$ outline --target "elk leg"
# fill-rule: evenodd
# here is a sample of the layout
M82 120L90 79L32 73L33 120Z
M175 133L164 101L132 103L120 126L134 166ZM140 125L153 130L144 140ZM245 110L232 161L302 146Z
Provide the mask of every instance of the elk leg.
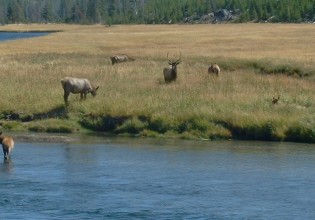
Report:
M4 156L5 160L8 156L8 151L5 149L3 149Z
M68 92L64 92L64 100L66 104L68 103L68 99L69 93Z

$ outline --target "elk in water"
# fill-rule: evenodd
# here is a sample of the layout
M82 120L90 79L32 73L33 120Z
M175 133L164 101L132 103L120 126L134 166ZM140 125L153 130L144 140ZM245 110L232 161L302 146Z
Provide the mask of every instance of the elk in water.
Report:
M169 67L165 67L163 71L164 77L165 82L168 83L174 81L176 81L177 77L177 65L180 64L181 60L181 52L180 54L180 58L175 61L169 59L168 57L168 53L167 52L167 57L169 65L170 65Z
M68 97L70 93L76 94L80 93L80 97L82 101L83 97L85 100L88 93L91 93L93 97L95 97L97 93L99 86L95 87L92 85L88 79L82 78L66 77L61 80L61 83L64 90L64 100L67 105L68 103Z
M12 137L4 135L3 136L1 131L0 134L0 142L2 146L4 155L4 159L7 160L9 159L11 151L13 150L14 146L14 141Z
M112 64L113 65L117 63L120 63L130 61L134 61L135 59L128 56L124 54L120 55L115 55L110 57Z
M211 73L215 73L217 77L220 73L220 66L219 68L218 64L214 63L216 64L211 64L208 69L208 73L211 74Z

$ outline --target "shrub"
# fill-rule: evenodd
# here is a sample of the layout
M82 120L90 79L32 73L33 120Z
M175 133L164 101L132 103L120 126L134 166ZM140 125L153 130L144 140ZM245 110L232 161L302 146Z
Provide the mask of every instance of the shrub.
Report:
M38 132L59 133L71 133L79 129L74 125L74 124L70 122L58 119L50 119L46 120L43 120L32 122L28 125L28 129L31 131Z
M238 138L252 140L261 140L270 141L278 139L277 135L276 134L276 129L272 122L265 122L267 123L259 124L252 124L241 126L237 126L229 125L233 135L234 136Z
M6 130L16 131L20 130L23 126L21 122L17 121L7 121L2 123L2 128Z
M298 142L302 142L315 143L315 128L314 124L312 125L309 123L296 123L296 124L290 127L285 133L285 140L287 141Z
M122 125L127 120L131 117L127 116L116 116L104 115L106 116L98 115L94 115L88 114L90 115L83 116L83 117L79 122L82 126L87 128L90 129L98 131L106 131L111 132L115 131L115 129Z
M184 121L178 126L178 132L181 133L186 132L184 131L198 130L202 132L204 132L208 130L209 125L209 121L206 120L198 117L194 117Z
M175 127L177 130L177 123L168 119L167 118L163 119L159 117L158 118L152 119L149 120L149 129L156 132L164 134L162 133L164 133L170 130L174 130Z
M148 122L139 120L139 118L137 117L132 117L124 122L121 126L117 127L115 130L116 133L124 133L137 134L139 133L148 127Z

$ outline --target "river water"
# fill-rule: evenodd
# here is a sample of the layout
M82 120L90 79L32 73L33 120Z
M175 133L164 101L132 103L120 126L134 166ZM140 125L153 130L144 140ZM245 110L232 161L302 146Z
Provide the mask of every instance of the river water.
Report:
M30 38L44 36L50 33L48 32L1 32L0 30L0 43L1 41L14 40L26 38Z
M73 141L63 142L37 142L17 141L10 162L0 161L0 219L144 219L315 219L315 146L306 144L226 141L204 142L118 138L82 136Z

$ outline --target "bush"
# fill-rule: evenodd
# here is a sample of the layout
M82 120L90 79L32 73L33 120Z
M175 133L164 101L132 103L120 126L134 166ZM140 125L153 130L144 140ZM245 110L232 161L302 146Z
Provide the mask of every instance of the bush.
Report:
M123 133L138 134L142 131L148 127L148 122L139 120L139 118L137 117L133 117L127 120L120 126L116 129L115 130L116 133Z
M39 121L31 122L28 128L30 131L39 132L58 133L71 133L79 129L75 127L75 125L70 122L58 119L50 119L46 120L43 120Z
M272 122L265 122L267 123L259 124L253 124L242 126L229 125L233 135L234 136L238 138L252 140L258 140L271 141L279 139L276 134L276 129Z
M16 131L20 130L23 126L21 122L17 121L7 121L2 123L2 128L6 130Z
M285 141L300 142L315 143L315 126L308 123L297 123L289 128L285 133Z
M166 118L164 119L160 118L156 118L154 119L150 119L149 122L149 129L156 132L164 134L162 133L164 133L170 130L176 130L177 128L177 123L170 120Z
M108 115L103 116L99 115L87 115L83 117L79 122L83 127L97 131L106 131L111 132L115 131L116 128L120 126L127 120L131 117L127 116L119 116L115 117Z

